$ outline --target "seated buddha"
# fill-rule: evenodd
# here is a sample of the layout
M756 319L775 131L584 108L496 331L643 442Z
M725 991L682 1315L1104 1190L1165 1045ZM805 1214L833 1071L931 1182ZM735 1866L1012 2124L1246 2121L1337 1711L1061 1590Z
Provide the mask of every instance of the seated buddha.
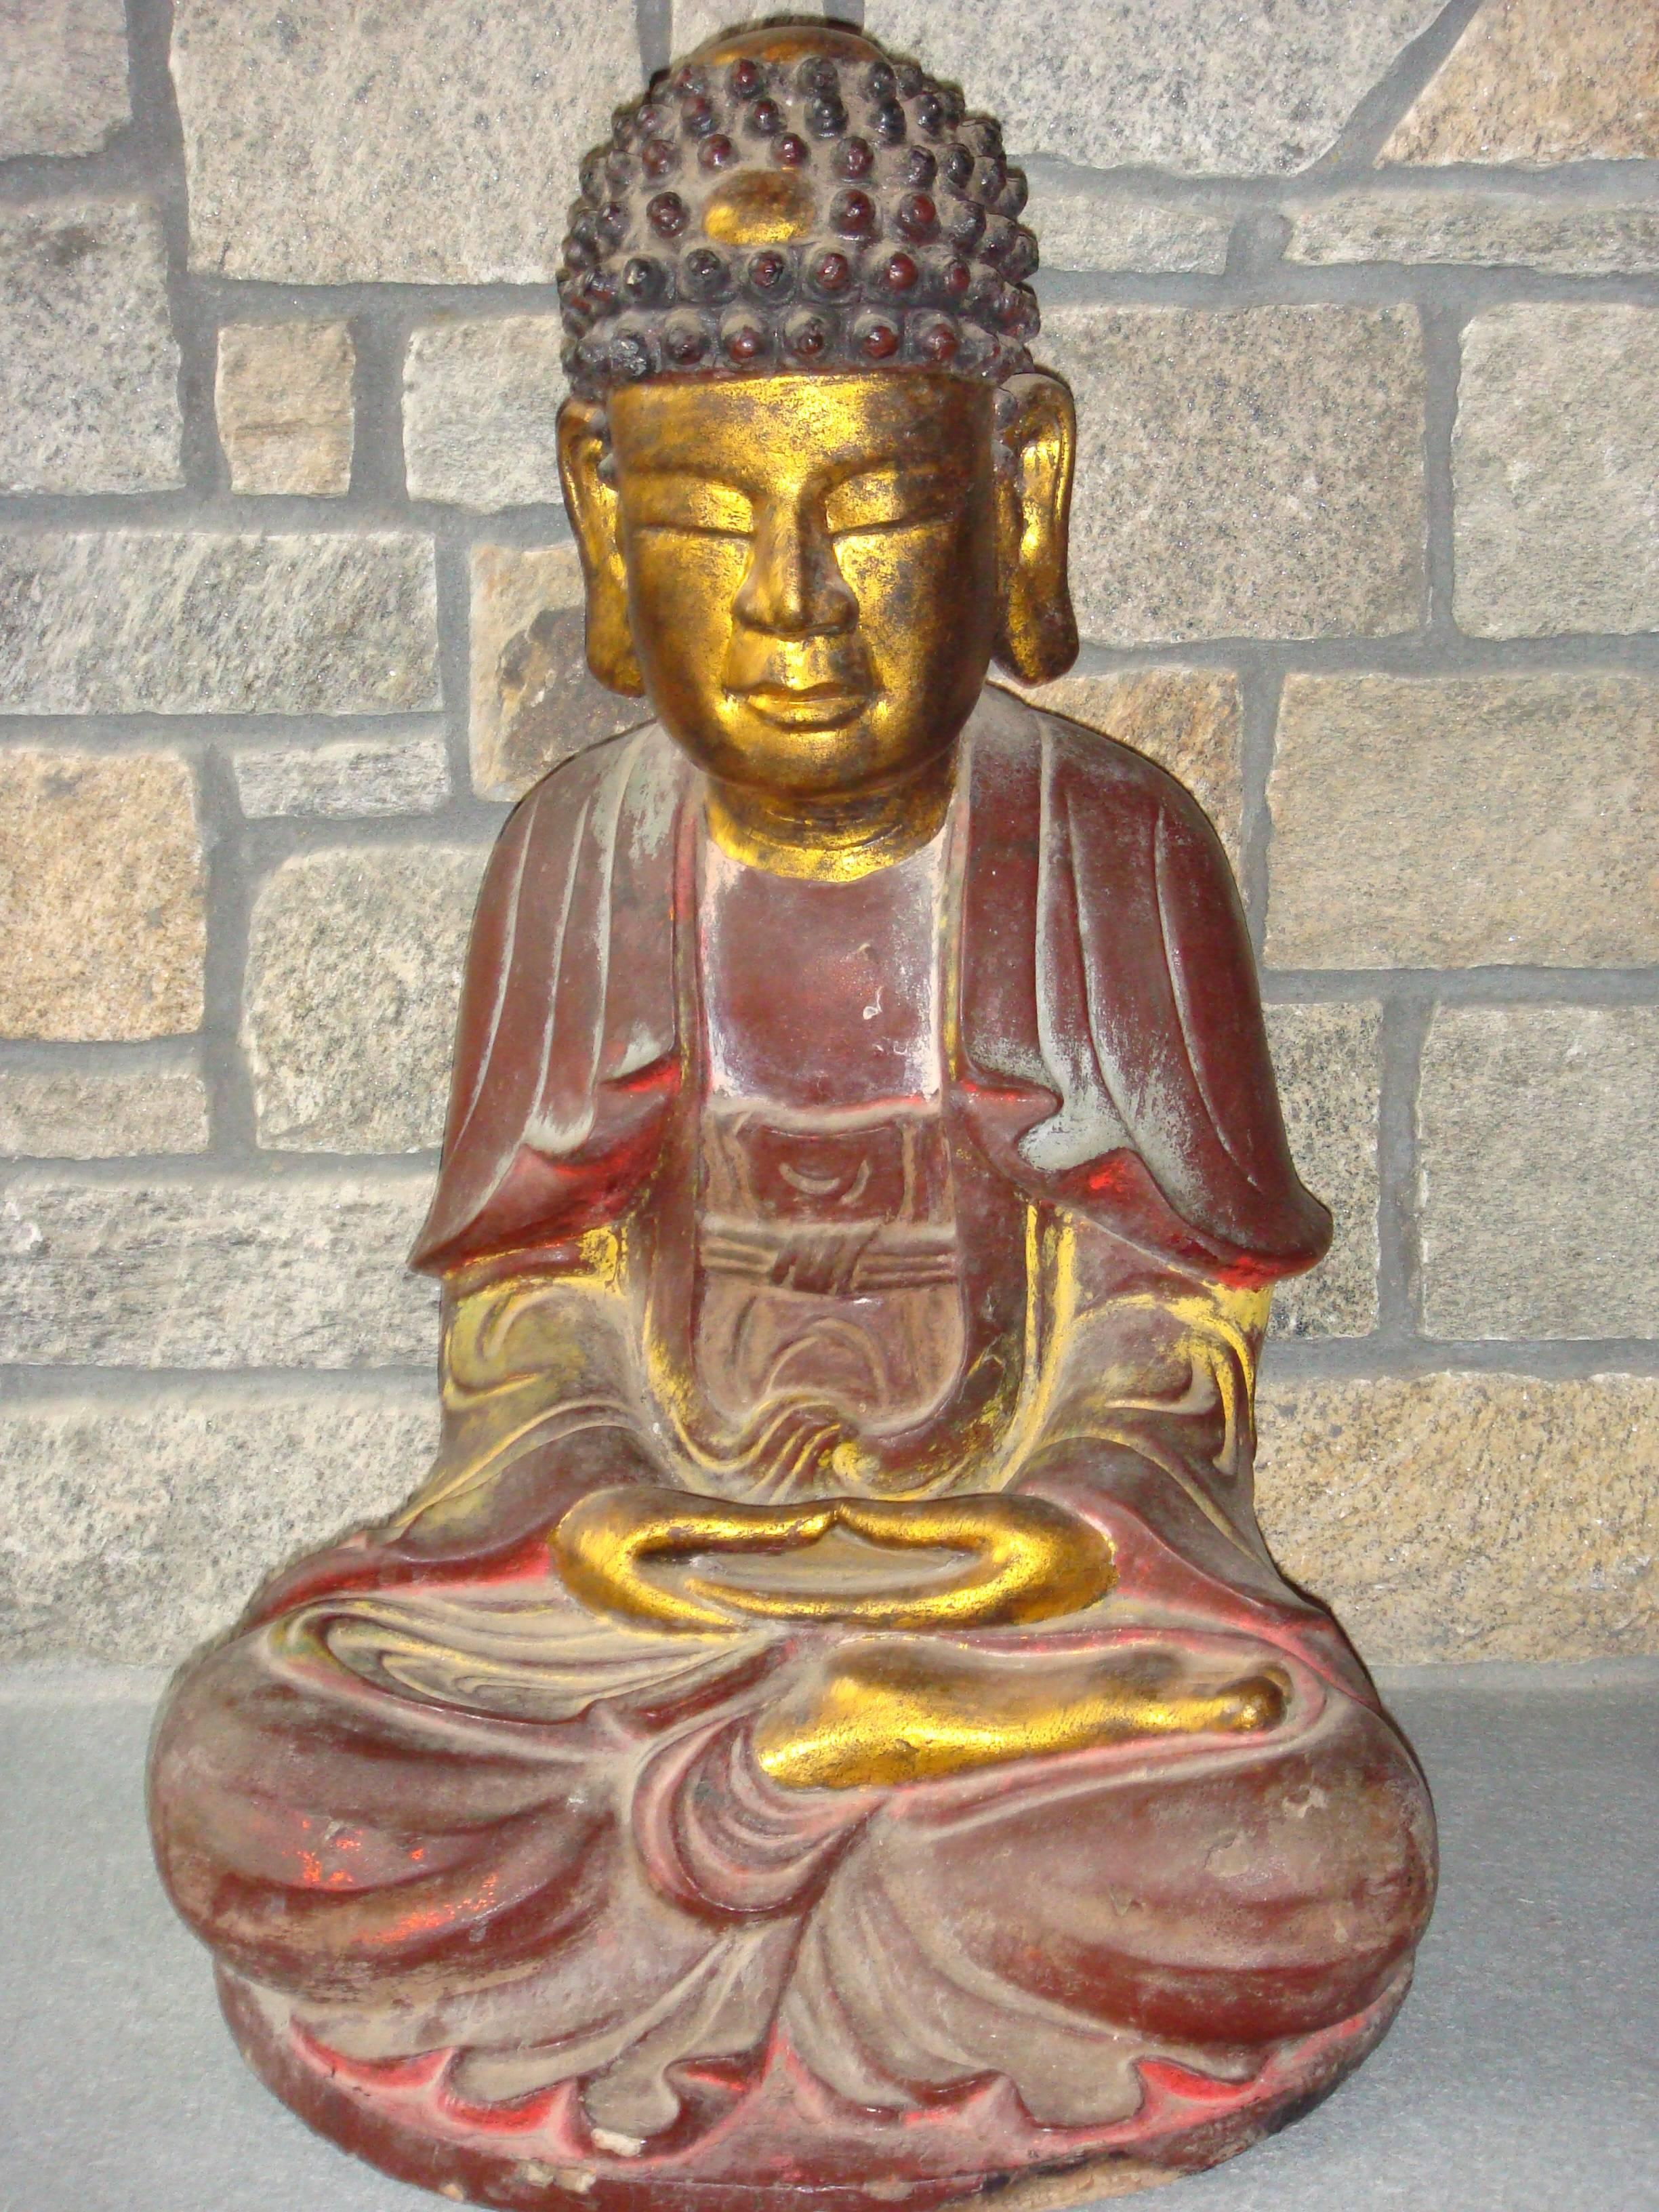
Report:
M562 277L572 392L559 422L564 487L586 575L591 667L653 718L556 766L512 813L488 868L470 943L441 1170L413 1263L441 1279L443 1443L403 1510L283 1571L172 1686L152 1753L153 1833L172 1899L217 1958L222 2004L250 2062L313 2124L404 2179L501 2206L933 2208L1043 2176L1046 2204L1152 2184L1230 2154L1317 2100L1376 2044L1402 1999L1433 1894L1433 1817L1419 1769L1332 1617L1278 1574L1252 1514L1252 1387L1273 1282L1317 1261L1330 1226L1288 1157L1237 893L1212 828L1182 787L1144 757L985 681L992 664L1029 687L1062 672L1078 644L1065 581L1074 422L1067 391L1033 367L1035 246L995 123L858 34L817 23L726 37L655 83L583 165Z

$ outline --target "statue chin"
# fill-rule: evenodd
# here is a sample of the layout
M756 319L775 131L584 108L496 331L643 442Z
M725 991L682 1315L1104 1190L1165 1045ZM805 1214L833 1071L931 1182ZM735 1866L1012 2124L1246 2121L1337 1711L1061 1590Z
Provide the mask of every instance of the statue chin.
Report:
M1224 2159L1316 2102L1376 2044L1405 1996L1436 1884L1434 1816L1419 1767L1330 1613L1278 1574L1254 1519L1252 1395L1273 1283L1319 1261L1331 1227L1288 1155L1239 899L1214 830L1185 789L1143 757L981 681L993 659L1035 680L1076 650L1064 569L1073 427L1064 388L1032 373L1024 184L957 95L844 27L793 25L734 35L670 82L589 161L563 283L577 392L559 430L596 672L663 715L562 762L508 817L483 884L467 960L441 1174L412 1262L443 1283L442 1444L400 1511L284 1569L171 1686L151 1749L152 1832L171 1899L215 1954L224 2012L250 2063L311 2124L400 2178L487 2204L626 2212L869 2212L872 2198L933 2212L1030 2180L1033 2209L1127 2192ZM818 208L832 145L865 185ZM868 206L885 258L844 244Z

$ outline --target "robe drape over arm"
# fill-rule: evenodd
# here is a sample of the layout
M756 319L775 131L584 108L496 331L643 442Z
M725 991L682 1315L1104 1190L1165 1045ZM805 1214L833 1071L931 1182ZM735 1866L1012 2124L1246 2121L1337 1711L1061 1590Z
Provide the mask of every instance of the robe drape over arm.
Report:
M618 1217L651 1171L679 1082L673 980L673 841L688 766L659 731L649 725L573 756L536 787L509 818L487 870L476 914L463 988L441 1180L411 1260L422 1270L441 1273L495 1254L559 1244Z

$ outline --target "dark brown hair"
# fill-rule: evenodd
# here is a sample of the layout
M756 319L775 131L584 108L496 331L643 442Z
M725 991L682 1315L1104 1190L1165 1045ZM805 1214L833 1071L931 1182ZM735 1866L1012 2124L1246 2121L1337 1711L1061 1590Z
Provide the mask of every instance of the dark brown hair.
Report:
M961 92L854 32L820 22L781 22L712 40L616 114L611 143L586 155L557 277L565 329L564 364L574 391L591 399L647 375L731 376L787 369L933 368L998 381L1030 369L1039 310L1028 281L1037 264L1036 240L1018 218L1026 201L1025 176L1006 163L997 121L967 111Z

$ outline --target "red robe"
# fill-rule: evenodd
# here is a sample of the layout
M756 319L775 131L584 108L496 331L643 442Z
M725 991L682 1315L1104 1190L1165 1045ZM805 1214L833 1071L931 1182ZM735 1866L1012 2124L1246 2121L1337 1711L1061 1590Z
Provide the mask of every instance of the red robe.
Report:
M150 1783L157 1852L175 1903L220 1956L227 2006L253 2062L313 2122L405 2176L516 2203L653 2212L690 2183L705 2212L754 2212L764 2189L811 2184L822 2212L857 2212L871 2175L903 2180L913 2212L961 2197L975 2176L1106 2154L1198 2166L1250 2139L1363 2056L1400 2002L1433 1888L1433 1822L1419 1774L1330 1616L1277 1575L1250 1510L1249 1331L1203 1323L1211 1285L1249 1288L1313 1263L1330 1229L1288 1158L1237 896L1213 830L1182 787L1139 755L991 691L963 736L943 1079L970 1304L1007 1335L1023 1295L1008 1237L1026 1207L1090 1224L1092 1317L1079 1322L1055 1418L1012 1482L1091 1520L1115 1547L1118 1588L1082 1614L954 1639L986 1667L1180 1665L1213 1680L1269 1666L1288 1687L1283 1720L1253 1736L1109 1743L902 1787L781 1790L755 1760L754 1716L811 1669L837 1632L781 1626L724 1639L640 1634L586 1615L549 1572L546 1534L568 1504L597 1485L666 1477L625 1415L528 1422L447 1522L417 1506L274 1577L234 1633L181 1674L158 1725ZM476 1285L557 1275L582 1233L622 1219L671 1221L684 1184L696 1046L685 957L698 779L660 732L647 727L567 762L511 817L485 879L469 961L442 1175L415 1262Z
M1310 1267L1329 1243L1330 1216L1297 1179L1279 1114L1248 938L1231 873L1212 826L1183 787L1146 758L1106 738L990 689L962 741L966 853L961 883L957 1052L946 1075L961 1115L988 1164L1030 1200L1073 1208L1129 1241L1245 1284ZM488 1255L555 1243L621 1216L657 1165L685 1066L677 1018L673 928L687 908L686 833L700 779L664 733L650 725L570 760L523 800L502 834L479 897L460 1015L441 1179L412 1263L441 1273Z

